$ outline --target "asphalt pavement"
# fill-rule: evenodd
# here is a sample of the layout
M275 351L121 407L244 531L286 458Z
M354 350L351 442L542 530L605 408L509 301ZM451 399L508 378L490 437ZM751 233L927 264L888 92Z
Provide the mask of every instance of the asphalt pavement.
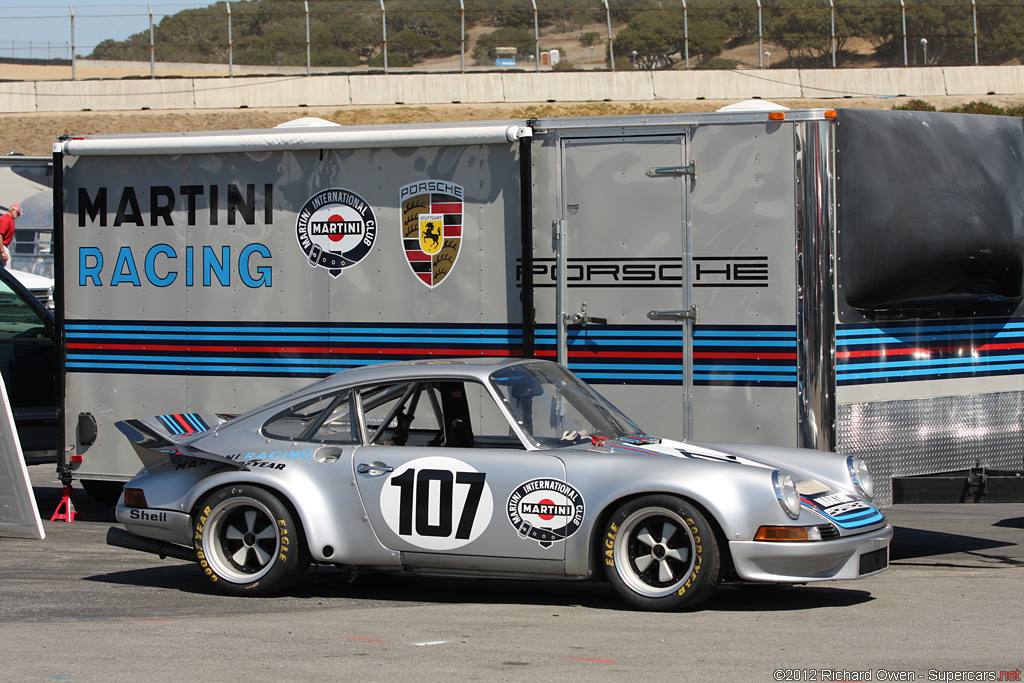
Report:
M543 681L1001 680L1018 680L1024 657L1020 641L1020 614L1024 590L1024 504L898 505L884 511L896 529L889 571L866 579L778 589L722 588L697 611L659 615L628 610L606 584L361 576L351 583L333 569L314 573L289 595L273 598L237 598L217 594L192 564L105 545L104 537L113 520L112 510L75 491L76 522L47 521L60 500L60 486L50 465L29 468L47 537L42 541L0 537L0 681L288 681L313 679L376 681L518 680Z

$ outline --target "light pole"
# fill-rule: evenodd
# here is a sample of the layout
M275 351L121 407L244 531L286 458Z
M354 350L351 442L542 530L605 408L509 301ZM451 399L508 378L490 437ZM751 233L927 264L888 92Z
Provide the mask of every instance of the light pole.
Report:
M634 49L631 53L631 58L633 63L633 67L635 71L637 67L637 60L638 52Z
M923 66L927 66L927 46L928 42L926 38L921 38L920 42L921 42L923 53Z
M770 69L770 59L771 55L770 51L766 51L764 52L765 62L765 67L766 69Z

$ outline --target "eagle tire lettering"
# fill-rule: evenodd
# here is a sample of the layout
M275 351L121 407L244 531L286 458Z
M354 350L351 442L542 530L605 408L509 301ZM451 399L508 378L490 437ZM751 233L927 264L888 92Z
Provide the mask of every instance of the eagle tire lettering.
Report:
M209 494L194 516L193 546L201 572L223 592L234 595L267 595L284 591L303 576L311 560L296 519L290 509L276 495L261 487L250 485L233 485L216 490Z
M635 607L649 610L666 611L694 607L708 598L720 583L721 560L714 528L701 511L687 501L672 495L650 494L629 500L613 511L606 524L600 549L604 562L605 574L618 594Z

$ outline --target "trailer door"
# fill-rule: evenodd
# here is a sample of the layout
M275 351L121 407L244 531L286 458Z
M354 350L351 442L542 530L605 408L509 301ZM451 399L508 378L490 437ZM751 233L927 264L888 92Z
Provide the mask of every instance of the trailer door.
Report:
M682 439L692 433L689 404L692 372L691 338L694 318L689 295L690 252L688 196L692 179L686 135L650 137L562 139L562 196L555 231L556 324L557 358L634 418L640 425L679 424L677 432L663 435Z

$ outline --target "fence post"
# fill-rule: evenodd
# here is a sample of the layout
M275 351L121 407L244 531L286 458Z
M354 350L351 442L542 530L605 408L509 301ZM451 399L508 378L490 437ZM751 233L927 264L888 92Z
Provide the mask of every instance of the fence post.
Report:
M69 5L70 19L71 53L71 79L76 81L76 53L75 30L75 17L73 7L73 5ZM13 55L13 48L12 50L12 57Z
M306 58L307 76L311 76L311 52L310 29L310 24L308 0L304 0L305 29L306 47Z
M689 56L689 48L688 25L688 13L686 0L682 0L682 4L684 20L684 48L685 68L690 69Z
M383 43L382 48L384 73L388 74L388 63L387 40L386 17L386 12L384 0L380 0L380 5L382 16L382 39Z
M975 67L979 65L978 35L977 20L977 7L976 0L971 0L972 8L973 29L974 51L974 59Z
M907 39L906 16L906 11L905 0L898 0L900 1L902 21L903 47L904 67L908 67L908 54Z
M758 15L758 48L759 68L764 68L763 55L764 55L763 44L763 33L762 10L761 0L756 0Z
M461 27L460 65L460 69L462 73L465 73L465 48L466 44L465 19L465 9L464 0L459 0L460 7Z
M835 7L834 0L829 0L831 20L831 46L832 68L836 68L837 61L836 59L837 45L835 27Z
M225 2L227 11L228 47L228 55L229 77L233 77L233 49L232 26L232 18L230 2Z
M149 13L149 26L150 48L150 69L151 73L150 75L151 79L155 79L155 54L154 31L153 13L151 4L147 5Z
M531 0L534 21L535 43L535 71L539 72L540 68L539 30L538 15L538 11L536 3L536 0Z
M610 16L610 10L608 0L603 0L606 13L607 28L608 34L609 56L610 68L614 73L615 69L612 32Z

